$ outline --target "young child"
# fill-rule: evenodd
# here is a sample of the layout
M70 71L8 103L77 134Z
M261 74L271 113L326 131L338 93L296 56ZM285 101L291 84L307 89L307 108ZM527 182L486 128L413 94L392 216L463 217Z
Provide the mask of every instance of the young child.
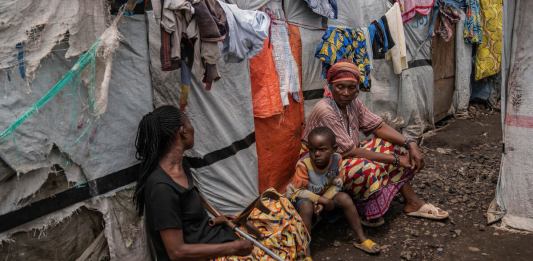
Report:
M310 132L308 136L308 144L309 152L298 161L295 174L291 182L287 188L287 196L294 203L308 230L311 231L311 227L312 219L314 214L319 215L323 211L330 211L336 208L341 208L350 227L357 237L354 246L368 253L373 254L379 253L380 249L379 245L366 237L363 231L358 213L355 205L349 195L341 191L343 184L342 178L339 174L342 158L340 154L336 153L336 146L335 135L332 130L326 127L317 127Z

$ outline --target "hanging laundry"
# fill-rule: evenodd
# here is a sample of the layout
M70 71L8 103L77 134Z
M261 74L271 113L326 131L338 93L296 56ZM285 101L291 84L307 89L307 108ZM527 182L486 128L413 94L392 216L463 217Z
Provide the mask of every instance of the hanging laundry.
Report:
M370 61L367 50L365 34L362 30L338 27L329 27L326 31L322 38L322 42L318 46L315 55L318 58L322 61L323 69L323 77L325 78L328 69L339 60L346 59L351 61L357 65L361 73L360 84L360 89L363 91L369 91L371 86L370 75L371 68Z
M435 0L397 0L398 4L399 2L402 15L402 19L404 23L409 21L417 15L426 16L430 14L434 6Z
M483 34L482 22L481 11L479 0L465 0L466 8L466 18L464 22L464 28L463 35L465 43L474 44L479 44L482 42Z
M337 19L338 12L337 1L335 0L305 0L305 1L314 13L318 14L325 17L332 19Z
M375 20L370 24L368 28L371 45L372 55L372 59L384 59L386 54L388 50L394 47L395 45L394 41L390 33L386 17L382 16L379 20Z
M17 43L16 46L17 52L18 50L17 56L18 66L20 75L22 79L25 79L26 75L25 63L24 56L24 47L23 43Z
M390 33L395 44L386 55L387 60L392 60L394 71L396 74L400 74L403 70L408 68L407 57L407 53L405 39L404 28L401 16L400 8L398 3L395 3L392 8L388 10L385 14Z
M476 50L475 61L475 80L479 80L496 74L500 71L502 54L503 16L503 7L502 0L480 0L481 7L481 11L483 18L483 40Z
M161 14L161 20L160 22L162 30L161 34L162 40L162 49L164 49L161 55L163 70L174 70L179 68L179 61L181 57L181 42L183 35L192 19L192 15L194 14L194 9L190 1L184 0L161 0L162 5L160 10ZM154 12L156 8L154 5ZM154 3L159 1L155 0Z
M238 8L237 5L231 4L227 4L223 2L219 2L224 10L227 19L228 27L228 33L223 45L222 53L225 62L237 63L250 58L262 51L264 41L268 36L270 22L270 18L266 13L259 11L243 10Z
M181 59L183 60L180 60L181 65L180 78L181 82L180 89L180 96L179 101L180 109L181 111L185 111L186 107L188 104L188 96L190 89L192 85L192 75L191 71L190 66L185 60L186 59Z
M432 16L432 20L430 28L430 32L433 34L440 35L447 43L451 39L454 33L453 29L458 21L460 21L460 10L464 8L465 4L464 0L437 0L435 4L434 12Z
M289 38L287 25L285 21L284 13L281 4L281 0L271 0L263 9L271 18L271 23L270 27L271 33L271 43L273 47L273 55L276 68L280 81L280 93L283 106L289 106L289 95L297 102L301 102L300 93L300 84L298 67L292 54Z
M199 27L200 37L202 41L211 42L216 42L224 40L227 32L227 27L226 16L224 11L217 0L201 0L191 6L194 6L195 17L197 21Z
M202 80L207 90L210 90L212 83L220 78L216 64L221 55L218 43L224 40L228 31L225 13L217 0L161 0L159 1L152 1L152 5L157 22L160 18L161 32L161 55L162 71L169 71L180 69L180 60L183 54L194 53L195 61L200 64L200 69L204 75ZM193 48L182 48L184 38L192 43Z

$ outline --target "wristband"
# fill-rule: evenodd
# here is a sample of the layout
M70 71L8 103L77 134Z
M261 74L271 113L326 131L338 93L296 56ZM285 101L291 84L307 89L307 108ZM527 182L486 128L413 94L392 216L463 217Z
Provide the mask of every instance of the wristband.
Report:
M404 148L408 150L409 150L409 144L415 142L415 143L417 142L413 139L407 138L405 141L405 143L403 145Z

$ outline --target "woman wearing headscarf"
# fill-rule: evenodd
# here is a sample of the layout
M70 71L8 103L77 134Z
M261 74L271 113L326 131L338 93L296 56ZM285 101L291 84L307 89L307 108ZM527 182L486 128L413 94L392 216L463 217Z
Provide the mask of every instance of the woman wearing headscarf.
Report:
M424 168L423 156L415 140L408 139L387 124L378 116L370 111L357 97L359 93L358 87L361 79L357 66L350 62L340 61L333 65L327 72L327 78L328 84L325 88L325 97L316 104L308 118L302 137L303 143L303 152L306 152L306 138L312 129L323 126L328 127L336 134L337 150L344 157L343 166L341 171L345 179L343 189L351 195L364 219L363 224L367 226L380 226L384 221L382 217L387 211L395 195L400 192L405 200L404 212L408 215L422 217L430 219L444 219L448 217L448 213L431 204L426 203L418 197L409 183L415 174ZM359 141L360 131L367 135L373 134L372 139L365 141Z

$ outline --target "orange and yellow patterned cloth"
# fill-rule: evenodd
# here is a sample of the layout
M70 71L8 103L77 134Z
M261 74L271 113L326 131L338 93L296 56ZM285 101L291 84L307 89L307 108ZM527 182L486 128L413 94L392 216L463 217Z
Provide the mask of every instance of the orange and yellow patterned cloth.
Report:
M301 218L289 200L278 193L273 189L269 189L262 193L258 200L251 204L252 209L245 218L247 222L257 229L262 236L260 242L275 253L284 260L311 260L305 256L309 246L310 236ZM252 261L269 261L274 259L255 246L251 255L246 257L220 257L213 260L219 261L242 261L247 260ZM247 231L246 227L242 225L241 230ZM247 213L246 209L243 213Z

